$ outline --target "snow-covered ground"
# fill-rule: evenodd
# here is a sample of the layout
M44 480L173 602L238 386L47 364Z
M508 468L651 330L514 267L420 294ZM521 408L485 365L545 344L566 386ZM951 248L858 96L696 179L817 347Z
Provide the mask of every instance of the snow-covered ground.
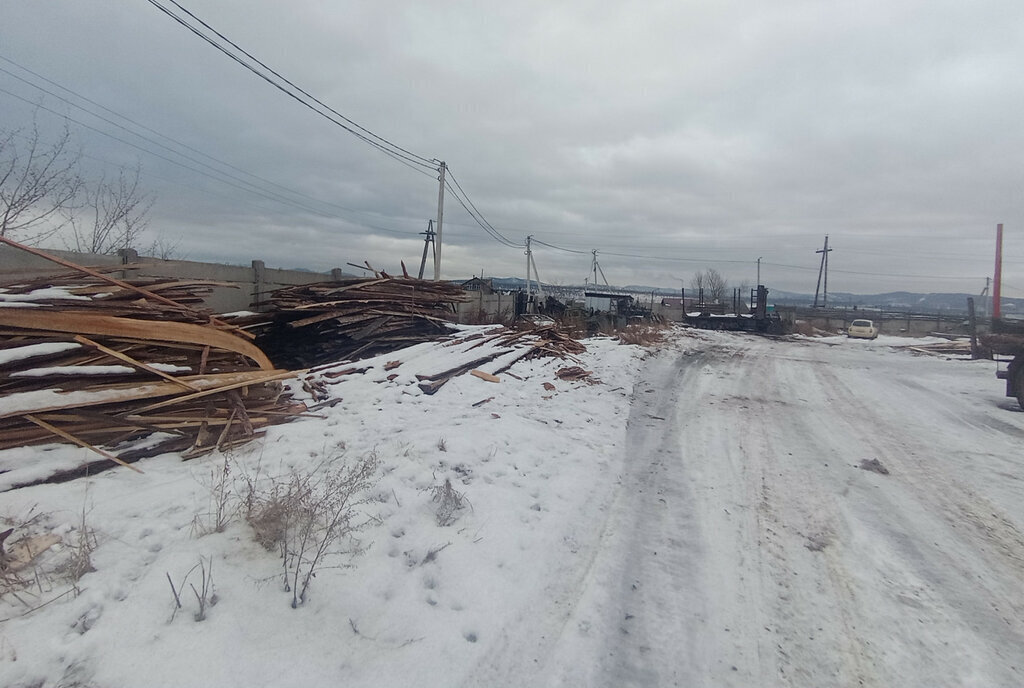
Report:
M580 361L601 383L561 382L553 372L567 364L550 359L517 362L498 384L463 374L429 397L416 386L415 372L443 370L457 354L438 343L359 363L367 372L320 378L338 404L272 429L261 443L187 462L171 454L142 461L143 476L121 468L86 479L0 492L0 517L41 543L63 538L16 575L32 584L16 588L8 571L0 604L0 686L464 686L583 685L806 686L1018 686L1024 684L1024 515L1020 461L1024 416L1003 393L991 362L927 357L892 348L908 340L784 339L678 330L656 352L594 338ZM372 455L380 461L378 479L359 511L361 556L330 555L312 580L306 602L294 609L282 583L282 559L255 542L250 525L237 513L222 532L208 532L225 464L230 508L246 493L246 480L309 474ZM0 452L5 469L52 461L58 466L79 448L62 447ZM92 534L90 566L71 591L64 565L75 555L83 521ZM465 500L448 525L439 525L437 493L447 480ZM201 563L211 574L216 603L196 622ZM873 459L888 475L861 468Z

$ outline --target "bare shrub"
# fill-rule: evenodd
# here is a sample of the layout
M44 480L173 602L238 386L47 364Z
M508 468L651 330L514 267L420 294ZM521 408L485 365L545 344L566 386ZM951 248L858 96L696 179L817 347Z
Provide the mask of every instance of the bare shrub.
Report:
M52 514L36 512L34 506L24 518L0 518L3 530L0 534L0 599L8 595L18 600L28 610L23 613L28 614L68 594L79 594L78 581L84 575L95 570L91 555L98 545L95 533L89 526L87 519L89 511L85 501L77 524L63 537L46 524ZM67 585L66 590L49 599L45 599L54 589Z
M181 594L187 582L193 592L197 601L197 610L193 613L193 617L196 622L204 621L207 617L207 610L217 604L218 596L214 590L212 568L212 557L205 559L200 557L199 562L186 573L179 586L175 586L169 572L165 573L173 594L175 605L169 621L173 621L178 611L183 608ZM200 572L200 588L196 588L195 584L189 582L189 578L198 568Z
M449 478L446 478L443 484L436 485L430 488L433 502L437 504L436 517L438 525L443 527L451 525L456 519L459 512L464 509L469 502L465 495L454 489Z
M87 510L84 503L71 549L71 555L68 563L67 572L71 581L76 583L84 574L95 571L92 563L91 556L98 544L94 533L87 523Z
M442 437L438 441L437 445L437 449L442 452L447 452L447 446L446 439Z
M206 513L196 515L193 521L192 528L193 535L201 536L216 532L221 534L237 514L237 501L234 496L230 455L225 455L223 463L220 467L211 467L208 480L202 481L209 491L208 508Z
M358 507L372 501L370 490L376 482L380 462L374 451L349 464L335 457L306 471L294 469L286 476L262 481L250 479L248 493L245 499L246 519L252 528L256 541L269 550L277 549L282 557L284 591L293 593L291 607L296 608L305 602L310 583L318 570L330 559L339 555L355 555L361 551L355 535L366 524L357 522Z
M620 343L629 345L650 346L663 342L665 339L665 330L667 329L665 325L651 325L631 324L616 333Z
M199 622L206 619L206 611L208 607L215 605L217 601L217 597L213 590L212 561L212 556L208 561L209 569L200 557L199 565L201 577L200 585L200 589L196 589L195 585L190 583L190 586L195 595L198 605L198 609L194 616L195 621Z

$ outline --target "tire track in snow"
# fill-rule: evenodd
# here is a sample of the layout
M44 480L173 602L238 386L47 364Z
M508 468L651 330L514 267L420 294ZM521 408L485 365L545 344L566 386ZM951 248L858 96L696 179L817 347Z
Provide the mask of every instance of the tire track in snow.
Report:
M621 479L613 494L602 492L583 517L596 517L579 558L552 571L555 579L541 600L549 607L527 610L505 637L509 642L474 685L642 686L646 685L729 686L1007 686L1024 684L1024 631L1020 585L1024 544L1013 518L947 468L945 452L970 446L959 434L997 431L1004 420L986 416L986 410L958 415L957 392L906 383L922 363L909 359L882 366L889 354L711 332L705 352L687 357L670 349L651 359L635 389ZM859 469L857 461L876 457L892 470L887 477ZM1001 455L993 455L992 465L1007 471Z
M835 436L850 438L850 448L858 437L871 439L870 451L891 470L890 476L851 475L841 508L846 532L838 547L828 551L830 564L857 572L843 577L859 597L854 610L860 628L876 638L887 633L898 638L893 647L874 647L874 662L889 680L906 680L909 669L917 682L928 676L931 685L1019 685L1023 635L1019 620L1022 540L1013 523L987 500L960 483L947 469L956 447L980 427L992 427L980 414L967 409L950 419L950 397L958 392L926 389L884 369L867 373L842 365L842 359L809 360L822 396L817 401L830 409L829 423ZM867 456L857 454L847 459L849 464ZM847 382L858 382L856 392ZM913 370L915 361L905 362Z

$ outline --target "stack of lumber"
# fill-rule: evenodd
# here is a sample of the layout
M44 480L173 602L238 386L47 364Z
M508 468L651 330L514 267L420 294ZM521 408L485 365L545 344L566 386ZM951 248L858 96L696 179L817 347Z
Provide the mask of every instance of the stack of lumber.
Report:
M247 335L191 305L200 302L212 283L157 280L121 281L86 269L89 274L66 274L0 288L0 449L54 442L68 442L87 447L103 457L90 471L113 462L125 464L165 451L183 451L186 458L244 442L260 435L264 426L289 419L306 408L282 397L280 381L294 374L277 369Z
M255 334L257 343L277 365L294 369L305 368L343 359L352 360L369 357L435 338L450 332L447 325L454 313L454 304L469 298L459 286L441 282L382 276L368 279L358 278L288 287L273 292L270 298L271 312L232 319L231 322Z
M969 340L960 339L944 342L893 347L906 350L916 353L932 355L936 356L959 355L969 356L972 354L971 345Z

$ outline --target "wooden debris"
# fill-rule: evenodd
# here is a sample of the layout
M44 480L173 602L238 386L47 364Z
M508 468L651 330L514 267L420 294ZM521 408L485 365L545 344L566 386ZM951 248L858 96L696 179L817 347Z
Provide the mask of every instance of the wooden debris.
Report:
M253 439L269 424L283 422L307 409L282 394L281 380L295 376L293 372L276 369L264 353L250 340L197 307L212 283L195 281L113 280L87 269L7 285L0 290L0 301L30 301L31 308L0 307L0 430L0 449L62 441L80 445L101 456L103 460L84 464L90 472L164 452L190 450L193 455ZM79 467L65 471L67 477L76 477ZM158 438L140 442L157 432Z
M478 378L488 382L496 383L500 382L500 378L496 376L481 370L474 369L470 371L471 375Z
M980 342L985 350L992 353L1003 356L1014 356L1023 351L1024 351L1024 336L1019 334L1007 333L990 333L980 337Z
M555 374L559 379L571 381L576 381L583 380L590 377L593 373L578 366L571 366L573 367L562 368L555 371Z
M290 368L308 368L330 362L370 357L449 334L448 322L454 318L454 304L469 298L461 287L445 282L389 277L383 272L374 271L376 277L368 279L358 278L288 287L273 292L269 300L270 312L229 319L232 324L244 328L256 336L256 342L278 366Z
M928 344L909 345L896 347L897 348L909 351L916 353L939 356L952 355L972 355L970 341L966 340L955 340Z

